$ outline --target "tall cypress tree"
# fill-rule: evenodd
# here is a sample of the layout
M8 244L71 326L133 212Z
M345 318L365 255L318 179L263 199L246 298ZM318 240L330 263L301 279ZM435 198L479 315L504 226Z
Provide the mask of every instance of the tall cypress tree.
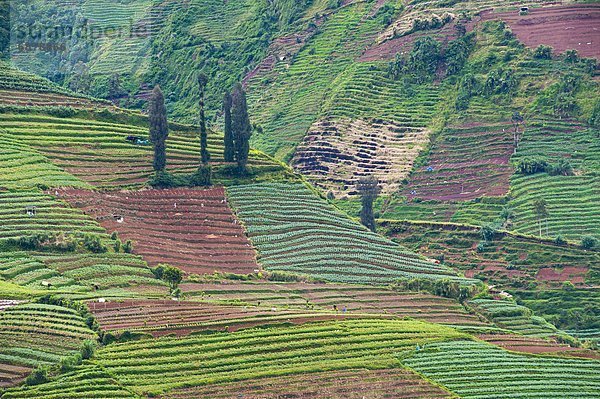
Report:
M235 155L234 140L232 130L231 110L232 106L232 99L231 94L227 92L224 96L223 104L224 118L224 160L227 162L233 162L235 159Z
M232 125L232 131L234 140L235 156L238 166L238 174L246 174L246 166L250 149L249 142L252 133L252 129L248 115L246 95L241 84L237 83L234 87L232 94L232 109L231 113Z
M198 76L198 81L200 96L199 104L200 110L200 125L201 157L201 161L203 165L207 165L210 159L210 155L207 148L207 132L205 116L205 94L206 86L208 82L208 78L205 74L201 73Z
M166 164L166 144L165 142L168 136L168 127L166 111L163 94L158 84L154 89L150 100L149 109L150 137L154 147L154 159L153 166L156 171L164 171Z
M361 197L361 201L362 205L360 215L361 223L372 231L376 231L376 225L373 210L373 203L380 191L378 179L372 176L365 177L362 177L358 180L357 187L359 193Z

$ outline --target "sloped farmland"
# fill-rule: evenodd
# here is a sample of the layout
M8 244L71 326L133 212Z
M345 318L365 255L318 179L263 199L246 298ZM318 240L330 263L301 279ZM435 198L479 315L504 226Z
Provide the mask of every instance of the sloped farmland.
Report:
M178 267L189 273L202 274L215 272L252 273L257 267L254 251L245 235L243 229L231 211L225 198L223 187L204 190L185 189L163 190L145 190L133 192L118 192L104 193L82 190L61 190L58 195L97 219L100 224L110 232L118 231L121 240L132 240L134 244L134 253L141 255L153 267L163 262Z
M552 7L530 8L528 15L519 15L518 10L500 13L488 11L481 14L482 20L493 20L500 19L506 22L519 40L529 47L536 47L541 44L552 46L556 52L561 53L570 49L577 50L580 56L596 58L600 56L600 4L583 4L581 5L571 5Z

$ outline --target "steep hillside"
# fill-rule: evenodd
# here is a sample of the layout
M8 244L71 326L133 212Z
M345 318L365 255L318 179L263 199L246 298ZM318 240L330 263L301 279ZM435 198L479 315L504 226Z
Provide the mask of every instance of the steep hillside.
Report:
M15 398L333 398L599 398L599 344L600 186L600 87L597 75L600 5L595 1L550 3L542 1L378 0L33 0L12 6L13 44L6 52L5 17L0 20L0 104L0 399ZM96 31L98 37L54 37L55 51L39 51L47 36L19 46L19 26L57 26ZM151 89L158 83L164 91L166 112L158 101L145 113ZM374 216L370 212L364 177L376 177ZM222 106L223 96L235 83L232 112ZM231 132L235 161L227 157ZM247 168L243 163L251 130Z

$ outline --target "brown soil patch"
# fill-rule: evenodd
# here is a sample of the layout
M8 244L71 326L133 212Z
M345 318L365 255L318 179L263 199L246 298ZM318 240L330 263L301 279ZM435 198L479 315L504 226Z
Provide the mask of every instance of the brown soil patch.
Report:
M150 265L155 266L160 263L166 263L180 268L189 273L203 274L217 271L248 274L259 268L256 262L255 253L241 226L228 205L223 187L205 190L185 189L108 192L104 193L82 190L58 190L58 197L63 198L93 217L109 232L118 231L121 240L134 240L134 253L141 255Z
M600 58L600 4L582 4L576 5L530 8L529 14L521 16L517 10L509 12L497 13L491 11L481 12L481 21L502 19L508 24L519 40L529 47L534 48L542 44L552 46L555 52L561 53L569 49L577 50L580 55L586 57Z
M389 369L387 370L351 370L327 371L297 375L268 378L176 390L167 394L162 398L180 399L191 398L232 399L242 398L247 399L316 399L320 398L337 399L350 399L419 398L423 399L446 398L452 397L449 393L429 383L410 371L399 369Z

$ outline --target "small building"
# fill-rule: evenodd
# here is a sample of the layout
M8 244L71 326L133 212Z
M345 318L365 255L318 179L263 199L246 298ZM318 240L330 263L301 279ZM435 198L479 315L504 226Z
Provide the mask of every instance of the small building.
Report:
M26 212L29 217L35 217L37 213L37 209L36 206L27 206L26 208Z

